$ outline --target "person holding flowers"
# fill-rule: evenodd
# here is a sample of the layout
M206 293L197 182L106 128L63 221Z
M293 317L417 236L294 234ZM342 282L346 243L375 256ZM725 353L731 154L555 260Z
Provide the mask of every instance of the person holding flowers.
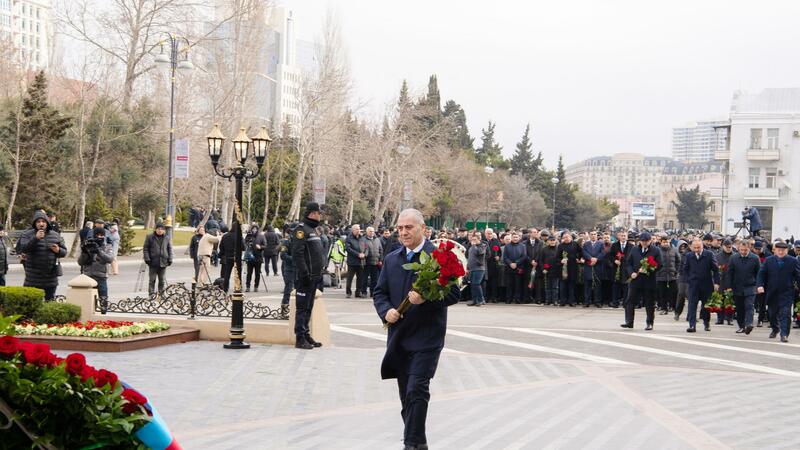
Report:
M653 242L650 233L642 232L639 237L639 245L633 248L627 260L627 272L630 273L628 296L625 308L625 322L620 326L624 328L634 328L635 309L641 298L645 306L646 312L646 331L652 330L654 322L656 293L656 273L663 266L661 252Z
M425 428L430 391L430 380L434 377L438 364L439 356L444 346L447 321L447 307L458 303L460 296L457 280L464 275L464 269L453 252L453 244L442 243L438 249L424 237L425 224L423 215L416 209L406 209L399 214L397 225L399 239L403 246L387 255L376 287L373 302L378 316L388 327L387 347L381 366L382 379L396 378L402 407L401 414L404 424L404 444L406 449L428 449Z
M739 328L735 333L744 333L749 335L753 328L753 320L757 278L760 267L760 262L758 257L750 251L749 246L741 241L738 246L738 254L730 258L722 282L728 292L732 292L734 301L736 318Z
M617 231L617 241L612 244L611 249L607 255L607 258L611 258L614 272L614 276L612 288L612 299L610 303L612 307L617 308L622 304L624 306L627 297L628 287L626 281L628 278L627 269L627 259L634 245L628 242L628 233L625 229Z
M688 286L688 309L687 314L689 322L689 326L686 331L690 333L696 332L696 319L698 302L701 304L700 318L704 321L704 331L710 331L710 314L704 307L713 292L719 290L720 278L719 267L715 255L709 250L703 248L703 242L697 238L691 242L691 251L686 254L682 270L683 278Z
M558 288L561 277L561 269L560 262L561 256L558 252L556 235L550 233L547 237L547 244L540 253L538 264L542 271L546 305L558 305Z

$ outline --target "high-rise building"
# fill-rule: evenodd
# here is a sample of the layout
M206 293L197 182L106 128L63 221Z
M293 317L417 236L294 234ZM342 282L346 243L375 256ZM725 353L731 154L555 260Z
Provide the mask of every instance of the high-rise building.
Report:
M681 127L677 127L673 128L672 146L672 155L674 159L685 162L705 162L713 159L715 151L721 148L725 148L727 137L726 133L719 131L719 126L727 124L727 120L723 118L693 122L691 122Z
M593 157L566 167L567 182L575 185L582 191L598 198L630 196L638 198L642 202L655 202L660 194L660 176L670 159L665 157L651 157L636 153L618 153L611 156Z
M20 63L34 69L48 67L51 50L53 32L51 18L51 0L0 0L0 40L10 43L16 49Z
M765 89L755 95L739 91L734 93L729 124L724 129L728 134L728 146L717 152L716 159L726 163L726 176L723 197L723 231L730 234L736 233L740 227L743 209L747 206L758 208L764 229L761 236L778 237L800 236L800 150L800 88Z

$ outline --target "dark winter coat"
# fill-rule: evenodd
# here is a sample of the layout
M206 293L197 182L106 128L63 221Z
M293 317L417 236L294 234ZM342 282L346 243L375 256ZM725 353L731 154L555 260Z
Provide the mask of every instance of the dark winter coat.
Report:
M25 254L23 264L25 271L25 277L24 286L45 288L58 285L60 259L67 255L66 245L62 237L50 228L49 220L43 239L36 239L36 233L35 222L39 219L47 220L46 214L40 211L34 214L31 228L23 232L16 244L16 254ZM59 251L55 254L49 247L54 244L59 245Z
M677 248L671 245L665 250L663 246L659 246L662 256L662 265L655 276L658 282L677 281L680 268L681 268L681 256Z
M347 254L347 262L348 266L360 266L362 262L358 255L361 253L366 254L368 253L368 248L365 236L362 235L358 237L355 236L351 233L349 233L345 241L345 247ZM365 265L366 261L364 261Z
M577 242L572 241L569 243L560 243L557 247L559 260L562 260L562 254L566 251L568 260L567 264L568 280L576 280L578 268L577 260L582 254L581 250Z
M77 263L82 267L82 272L83 274L96 279L99 278L108 278L108 265L112 262L114 258L111 244L106 243L98 247L96 252L92 254L82 251Z
M223 263L228 264L232 264L235 258L235 253L236 233L232 231L224 234L220 240L219 249L219 256ZM242 248L244 250L244 242L241 242Z
M0 275L5 275L8 271L8 252L5 237L0 237Z
M270 226L264 234L265 241L265 245L263 254L268 258L279 254L281 246L281 238L278 233L273 230Z
M151 267L156 267L165 268L171 265L173 256L171 243L166 234L159 236L154 233L148 235L144 243L143 250L144 262Z
M538 270L543 271L545 270L545 264L549 265L547 276L549 278L561 278L561 255L558 251L558 246L553 246L545 245L539 253L539 258L537 262Z
M264 257L264 252L267 244L265 235L259 231L258 227L252 227L251 232L246 235L245 240L245 251L249 250L253 254L252 264L262 264ZM259 249L255 246L261 247Z
M766 301L770 308L775 308L790 305L795 301L794 294L793 283L800 283L800 262L794 257L786 255L783 259L773 255L767 258L760 268L757 280L757 286L765 288Z
M637 272L637 277L631 281L631 285L641 289L657 289L656 276L657 272L663 265L662 254L658 246L651 243L651 245L643 249L640 245L635 245L628 256L627 263L627 270L629 274ZM656 260L657 266L656 272L649 274L638 273L641 267L641 260L651 256Z
M728 266L722 281L724 285L732 289L734 296L747 296L756 294L756 289L757 279L761 264L758 257L754 253L750 252L745 258L738 254L732 256L728 262Z
M708 250L703 250L700 254L699 260L695 253L691 251L687 251L684 256L685 259L683 267L683 279L689 285L689 289L696 289L697 292L706 293L713 292L713 284L720 284L720 277L718 264L716 258L712 252Z
M624 255L621 260L620 266L620 276L618 282L621 283L627 280L629 276L627 263L627 259L631 251L636 244L630 241L626 241L624 250L620 241L615 241L612 245L610 250L606 256L606 259L612 268L612 279L616 281L616 274L617 266L615 263L618 253L622 253Z

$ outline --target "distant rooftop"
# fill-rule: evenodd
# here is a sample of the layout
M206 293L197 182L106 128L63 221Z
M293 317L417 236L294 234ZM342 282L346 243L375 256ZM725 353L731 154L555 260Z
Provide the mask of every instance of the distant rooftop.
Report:
M751 94L744 91L735 91L733 97L731 112L736 113L769 112L800 113L800 88L769 88L754 94Z

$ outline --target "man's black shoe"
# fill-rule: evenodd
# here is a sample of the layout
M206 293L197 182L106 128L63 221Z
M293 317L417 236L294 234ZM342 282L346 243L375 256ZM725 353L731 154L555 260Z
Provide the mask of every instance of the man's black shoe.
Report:
M653 330L653 325L651 324L647 324L647 327L646 325L645 331L648 331Z
M590 304L584 304L584 308L589 308L590 306Z
M788 342L788 337L786 336L781 336L781 342L786 343Z
M745 332L745 329L744 328L740 328L734 333L741 334Z
M572 303L567 306L571 307L575 307L575 304L572 304Z
M296 348L309 350L314 348L314 346L303 337L297 337L295 346Z
M776 337L778 333L778 331L777 330L773 330L768 337L772 339Z
M625 324L621 324L620 327L625 328L631 328L631 329L633 328L633 324L623 323Z
M696 328L694 327L691 327L687 328L686 332L689 333L694 333L696 332Z
M750 334L753 329L753 327L754 326L750 325L745 328L745 334L748 335Z
M310 335L306 335L308 336L305 336L305 340L315 348L318 348L322 346L321 342L315 341Z
M352 297L352 294L350 293L346 293L346 298L348 298L348 299Z
M761 327L763 326L763 322L762 320L758 320L757 325L757 327Z
M246 287L245 292L250 292L250 287Z
M710 326L709 324L705 324L704 326L704 330L706 331L710 331Z
M467 303L467 306L477 306L477 304L473 302L471 303Z
M717 325L721 325L724 324L724 320L717 320L715 324Z
M680 316L677 312L674 316L674 321L678 321L680 318Z

